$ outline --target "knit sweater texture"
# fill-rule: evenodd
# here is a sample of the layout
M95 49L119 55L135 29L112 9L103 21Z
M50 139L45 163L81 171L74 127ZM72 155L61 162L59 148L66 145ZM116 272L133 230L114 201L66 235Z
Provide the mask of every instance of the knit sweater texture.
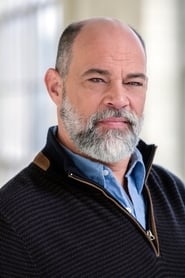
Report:
M185 188L183 183L174 175L161 167L151 164L155 150L155 145L146 145L143 141L139 142L138 148L142 154L146 169L146 176L144 188L144 193L147 210L147 230L145 231L137 221L107 192L91 181L86 179L76 168L56 139L51 130L49 130L46 146L42 150L30 164L4 186L0 191L0 278L25 278L34 277L53 278L57 277L64 278L142 278L154 278L185 277Z

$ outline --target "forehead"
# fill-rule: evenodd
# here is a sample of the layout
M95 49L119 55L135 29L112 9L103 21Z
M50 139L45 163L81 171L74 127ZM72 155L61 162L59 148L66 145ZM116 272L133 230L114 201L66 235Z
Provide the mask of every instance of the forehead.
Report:
M121 25L117 23L97 22L99 23L88 25L82 28L73 45L72 52L73 53L71 62L78 63L106 63L111 65L111 63L118 64L122 63L141 64L145 65L146 61L145 53L140 41L136 35L134 34L132 30L125 26Z

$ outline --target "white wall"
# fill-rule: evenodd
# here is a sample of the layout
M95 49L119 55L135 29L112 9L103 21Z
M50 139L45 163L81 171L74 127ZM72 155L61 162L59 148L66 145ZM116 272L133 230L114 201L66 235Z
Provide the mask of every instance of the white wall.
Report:
M182 62L179 58L179 54L178 19L177 1L173 0L143 0L142 30L147 43L148 53L148 68L149 82L148 99L146 107L145 124L145 128L143 134L146 139L150 141L154 141L158 146L156 162L162 164L182 177L185 177L183 172L182 157L184 155L184 151L181 138L180 139L183 122L181 115L181 94L184 94L181 90L181 76L180 72Z

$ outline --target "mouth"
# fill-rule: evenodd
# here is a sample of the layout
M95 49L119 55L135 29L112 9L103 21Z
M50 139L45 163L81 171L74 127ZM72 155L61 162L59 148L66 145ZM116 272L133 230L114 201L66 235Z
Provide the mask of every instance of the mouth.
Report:
M123 128L127 127L132 124L127 120L129 119L118 117L109 117L111 118L107 118L99 120L97 123L98 126L102 126L110 128Z

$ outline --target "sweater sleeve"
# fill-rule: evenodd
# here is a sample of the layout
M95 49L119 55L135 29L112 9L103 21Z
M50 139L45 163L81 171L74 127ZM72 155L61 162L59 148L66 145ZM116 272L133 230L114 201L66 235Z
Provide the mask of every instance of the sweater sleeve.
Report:
M4 217L0 216L0 277L2 278L17 277L21 278L30 277L39 277L37 272L36 274L36 272L35 267L26 249L23 241L10 226L3 218Z

